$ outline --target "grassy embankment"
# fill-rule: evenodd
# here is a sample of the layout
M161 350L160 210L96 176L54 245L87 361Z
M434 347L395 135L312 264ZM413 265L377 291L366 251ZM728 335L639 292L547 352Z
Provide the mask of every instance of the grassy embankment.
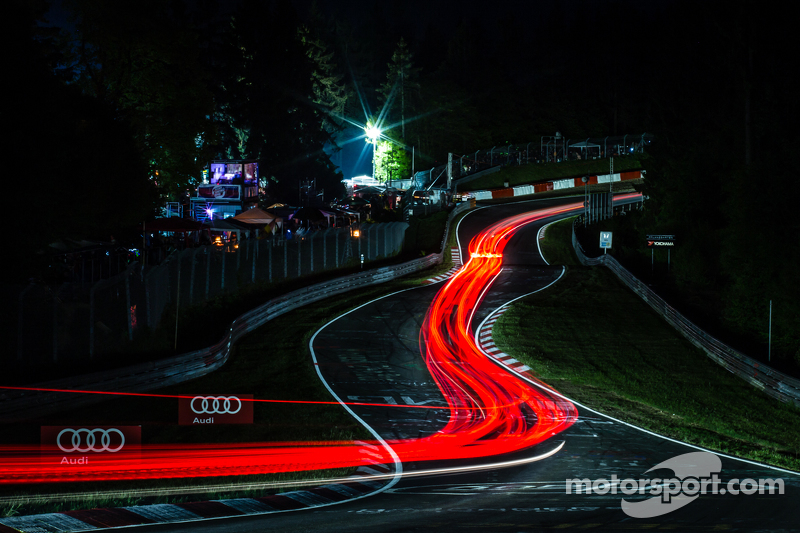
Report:
M502 350L528 365L545 381L567 396L599 411L664 435L721 452L800 471L800 410L769 397L716 364L686 340L603 267L580 267L571 249L570 232L571 219L550 226L542 247L545 257L553 264L567 264L569 269L564 279L547 291L528 297L515 304L495 325L494 339Z
M332 398L319 380L311 360L308 345L312 334L334 317L382 295L413 286L450 268L449 247L456 241L451 230L443 264L412 276L340 295L315 303L272 320L240 341L227 364L217 372L187 383L155 391L159 394L176 395L196 394L202 392L252 394L259 399L331 402ZM131 397L111 400L92 407L50 416L47 420L5 425L0 441L5 444L38 442L40 425L66 423L132 425L143 425L143 444L159 444L249 442L307 442L348 441L373 438L339 405L258 403L256 407L253 426L177 426L177 399ZM189 479L113 482L5 487L0 491L0 516L62 511L71 509L194 501L204 499L241 497L268 494L270 485L343 477L353 473L353 468L267 475ZM447 214L441 213L411 225L419 235L411 238L431 249L438 248ZM231 484L254 484L259 487L246 490L230 489ZM39 497L57 493L66 497Z
M588 174L607 174L609 170L609 160L605 159L593 160L572 161L557 163L543 163L504 167L499 171L462 184L458 184L458 191L463 192L499 188L504 187L504 182L508 182L510 186L515 186L567 178L584 176ZM641 169L646 158L646 154L635 154L630 156L614 157L614 172L621 172Z

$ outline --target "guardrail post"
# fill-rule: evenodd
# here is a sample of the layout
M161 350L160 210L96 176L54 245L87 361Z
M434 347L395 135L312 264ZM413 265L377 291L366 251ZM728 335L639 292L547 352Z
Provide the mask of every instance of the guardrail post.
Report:
M298 240L300 241L297 241L298 250L297 263L297 276L301 278L301 256L302 240Z
M310 272L313 273L314 271L314 256L313 252L314 246L314 240L316 236L316 232L312 234L311 235L308 240L310 249Z
M340 230L339 232L338 228L334 234L335 246L335 266L338 270L339 266L339 238Z
M274 237L270 241L268 256L269 266L268 274L268 278L269 282L272 282L273 276L273 267L272 263L273 259Z
M284 274L283 278L284 280L288 278L288 241L284 240L282 244L282 245L284 249L283 255L284 263Z

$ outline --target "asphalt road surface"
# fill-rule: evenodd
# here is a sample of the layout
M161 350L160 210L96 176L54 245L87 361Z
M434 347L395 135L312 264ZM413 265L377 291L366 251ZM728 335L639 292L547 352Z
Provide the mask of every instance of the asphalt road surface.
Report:
M672 458L700 450L611 420L578 404L579 418L569 429L527 451L508 457L402 465L403 476L379 494L367 498L309 510L182 524L148 526L146 531L239 532L263 531L322 532L493 531L503 532L563 530L599 531L656 530L695 531L795 531L799 529L800 477L722 456L719 478L724 484L730 479L783 479L784 494L710 494L710 488L697 496L675 496L669 508L660 497L647 494L623 495L614 480L686 477L667 469L647 470ZM313 345L322 375L336 395L345 400L386 404L442 406L446 403L420 356L420 329L427 309L441 285L433 285L392 295L370 303L336 320L317 334ZM504 258L504 270L485 297L472 323L476 325L492 310L511 299L545 286L558 277L562 267L545 265L536 246L537 232L547 220L526 227L510 240ZM353 406L352 410L384 440L419 438L435 433L447 423L446 410ZM495 221L520 212L570 201L551 200L502 205L474 211L459 225L459 237L463 251L471 236ZM563 444L561 450L547 458L526 464L453 474L446 468L482 465L544 454ZM566 494L567 479L610 480L596 485L604 494ZM635 504L650 500L664 515L637 518L622 510L623 498ZM445 470L435 475L413 476L420 471ZM654 480L647 484L647 491L660 483Z

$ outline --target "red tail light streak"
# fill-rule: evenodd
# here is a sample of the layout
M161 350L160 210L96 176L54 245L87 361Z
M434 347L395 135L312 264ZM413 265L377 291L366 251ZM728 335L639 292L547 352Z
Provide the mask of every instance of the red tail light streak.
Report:
M500 221L474 237L469 245L469 261L438 292L426 315L420 335L422 354L429 370L447 402L447 407L435 407L449 413L448 423L436 433L424 438L386 441L402 462L414 462L486 458L524 450L563 431L576 421L578 414L574 405L547 386L536 386L510 373L482 352L471 331L473 316L483 297L501 271L503 252L511 237L525 225L547 218L581 210L584 205L577 203L520 214ZM67 467L57 461L45 461L38 446L0 446L0 483L9 484L227 476L352 467L379 461L393 463L391 452L378 443L369 449L354 442L310 443L309 442L211 445L143 445L135 456L105 454L103 460L90 460L79 469Z

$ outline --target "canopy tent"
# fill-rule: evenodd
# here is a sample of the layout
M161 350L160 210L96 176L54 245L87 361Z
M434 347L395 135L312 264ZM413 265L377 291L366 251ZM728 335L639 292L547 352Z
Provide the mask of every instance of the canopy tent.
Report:
M283 221L291 220L292 217L297 210L297 207L287 205L283 204L279 205L275 204L269 208L268 207L268 212L273 215L277 217Z
M591 143L587 141L580 141L582 142L572 143L568 146L571 148L600 148L600 145L598 144Z
M237 240L241 240L241 233L249 229L243 224L236 224L231 222L231 218L227 219L210 219L207 224L210 226L210 230L220 232L235 232Z
M354 188L353 193L354 196L362 197L376 195L381 195L385 193L387 187L371 186L364 186L362 187Z
M253 208L227 220L235 224L239 224L248 229L253 229L262 230L265 232L275 234L277 230L283 227L283 218L259 208Z
M325 220L330 228L335 225L335 214L315 207L303 207L295 211L291 218L298 221L309 223L318 222Z
M601 145L594 143L590 142L590 138L580 142L573 143L569 143L569 147L570 151L576 149L581 150L584 155L584 159L588 159L591 153L590 150L596 150L595 157L600 156L601 154ZM580 158L580 154L577 154L576 158Z
M326 216L329 215L334 217L335 225L337 227L349 226L354 220L360 222L361 213L354 210L348 210L340 207L325 209Z
M280 218L280 217L259 208L254 208L243 212L232 218L235 220L243 223L261 225L268 224L273 221Z

